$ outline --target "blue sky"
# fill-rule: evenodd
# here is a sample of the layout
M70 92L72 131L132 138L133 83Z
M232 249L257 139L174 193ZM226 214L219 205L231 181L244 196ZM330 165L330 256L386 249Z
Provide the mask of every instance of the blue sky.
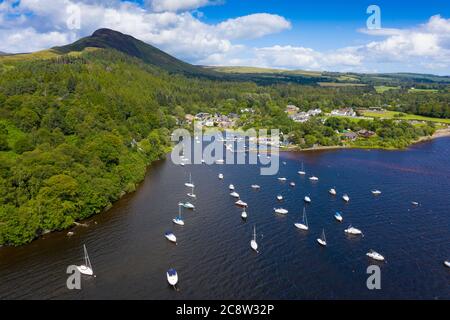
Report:
M339 1L233 0L137 0L133 1L109 0L0 0L0 51L13 52L29 52L67 43L80 37L89 35L99 27L109 27L137 37L191 63L214 65L245 65L291 69L367 72L417 72L450 75L450 3L444 0L412 1L376 1L354 0ZM377 4L381 10L381 30L367 30L366 21L369 16L365 11L370 4ZM78 7L80 25L74 29L67 23L74 15Z

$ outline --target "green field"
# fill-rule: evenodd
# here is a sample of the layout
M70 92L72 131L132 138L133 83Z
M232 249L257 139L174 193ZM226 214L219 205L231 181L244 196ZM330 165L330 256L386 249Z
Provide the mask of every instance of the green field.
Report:
M412 88L407 91L410 93L436 93L439 91L435 89L420 89Z
M348 83L330 82L318 82L319 86L324 87L340 87L357 86L366 86L366 84L358 83Z
M389 90L399 89L401 87L385 86L374 86L375 89L377 93L383 93Z
M400 114L402 114L401 113L393 111L373 112L375 111L364 111L362 116L376 118L392 119L407 120L428 121L432 122L450 124L450 119L445 119L428 117L410 114L405 114L403 113L404 116L398 117L395 116Z

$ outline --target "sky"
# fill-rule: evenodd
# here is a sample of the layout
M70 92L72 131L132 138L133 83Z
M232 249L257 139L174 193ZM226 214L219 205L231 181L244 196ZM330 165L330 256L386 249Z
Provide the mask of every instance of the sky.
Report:
M131 0L0 0L0 51L11 53L31 52L69 43L93 33L96 29L106 27L128 34L155 46L189 63L205 65L266 67L271 68L350 72L411 72L450 75L450 0L407 1L403 0L389 1L344 0L340 1L316 0ZM370 5L376 5L378 9L367 12Z

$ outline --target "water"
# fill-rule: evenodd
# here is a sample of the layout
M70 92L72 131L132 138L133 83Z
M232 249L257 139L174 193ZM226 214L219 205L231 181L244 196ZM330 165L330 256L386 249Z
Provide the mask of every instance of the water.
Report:
M235 166L219 165L175 166L169 161L161 161L151 167L145 180L136 192L123 198L110 210L89 220L89 227L74 228L75 235L69 238L65 232L50 234L26 246L15 248L0 248L0 298L5 299L262 299L450 299L450 269L443 266L443 261L450 258L450 138L443 138L414 146L406 151L341 150L303 153L282 153L280 175L289 178L284 184L277 181L277 176L260 176L258 166ZM67 265L82 263L85 242L97 277L82 279L82 291L66 289ZM387 263L379 263L381 270L381 290L368 290L366 286L367 268L372 262L364 255L371 248L386 256ZM185 184L190 172L196 185L195 212L184 211L185 227L174 226L170 220L178 214L177 201L187 200ZM249 204L247 222L243 222L228 189L230 183L234 184L242 199ZM296 229L293 224L300 219L305 194L313 200L307 209L310 231L306 233ZM178 293L167 285L165 271L175 266L180 278ZM286 217L274 215L273 208L279 205L275 198L280 192L285 198L282 206L290 211ZM343 232L350 223L364 232L364 237L348 237ZM260 254L254 253L250 247L252 228L256 224ZM173 230L179 240L177 246L164 239L165 230ZM316 242L323 227L329 245L322 249ZM344 223L337 223L333 217L336 210L343 211ZM308 176L303 178L297 174L303 160ZM344 192L350 194L350 203L346 204L340 199ZM330 187L336 187L339 196L333 197L327 193ZM384 193L376 198L369 192L376 187ZM313 174L321 179L312 184L306 177ZM261 185L261 191L253 191L250 186L255 183ZM420 201L420 207L412 207L411 201ZM226 178L221 182L217 177L220 171ZM296 188L289 187L290 181L296 181Z

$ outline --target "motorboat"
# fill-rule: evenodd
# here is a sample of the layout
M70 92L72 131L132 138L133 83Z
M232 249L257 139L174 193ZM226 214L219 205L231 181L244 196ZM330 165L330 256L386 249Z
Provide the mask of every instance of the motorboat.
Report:
M307 203L311 203L311 198L309 196L305 196L304 199L305 202Z
M345 202L349 202L350 200L349 196L346 194L344 194L342 198Z
M345 233L352 235L362 235L362 231L361 230L354 227L350 225L347 229L344 230Z
M275 213L284 215L288 214L288 210L281 208L274 208L274 211Z
M337 221L342 222L343 220L343 218L340 212L336 212L334 216Z
M167 275L167 279L168 283L172 286L175 286L178 282L178 275L175 269L172 268L168 270L166 274Z
M176 243L177 241L177 239L173 232L169 231L168 231L164 233L166 234L165 235L166 239L170 241L171 242Z
M336 191L335 188L331 188L329 191L330 194L334 196L338 193Z
M383 261L385 260L384 256L383 256L379 253L373 250L371 250L365 255L377 261Z
M238 193L234 191L230 193L230 196L235 198L239 198L240 197Z
M283 196L281 195L277 195L277 199L278 201L282 201L283 200Z

